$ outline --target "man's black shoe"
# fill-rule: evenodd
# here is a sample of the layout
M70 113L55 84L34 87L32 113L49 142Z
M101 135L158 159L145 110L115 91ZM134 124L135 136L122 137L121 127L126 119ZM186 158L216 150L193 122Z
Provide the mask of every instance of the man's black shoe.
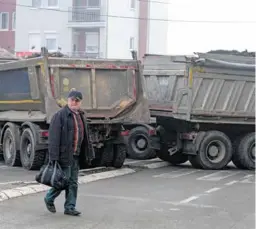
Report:
M74 209L72 210L66 210L65 209L64 214L72 216L78 216L82 213Z
M49 212L50 211L52 213L56 213L56 209L54 204L52 203L48 203L46 199L44 199L46 206Z

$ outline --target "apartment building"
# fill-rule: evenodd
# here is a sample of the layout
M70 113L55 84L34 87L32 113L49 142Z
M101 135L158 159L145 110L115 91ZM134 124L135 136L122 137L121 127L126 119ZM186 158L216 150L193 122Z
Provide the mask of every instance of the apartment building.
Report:
M16 12L15 14L16 6L16 0L2 0L4 1L0 1L0 48L2 48L6 49L10 51L14 51L15 45L15 34L16 16Z
M22 55L36 51L40 51L41 46L46 46L49 51L60 51L71 56L99 58L131 58L131 50L137 50L140 57L149 52L159 54L165 54L167 51L167 35L168 25L167 21L150 20L147 18L164 19L168 19L168 7L164 4L143 0L67 0L63 1L57 0L17 0L16 14L17 16L15 48L17 55Z

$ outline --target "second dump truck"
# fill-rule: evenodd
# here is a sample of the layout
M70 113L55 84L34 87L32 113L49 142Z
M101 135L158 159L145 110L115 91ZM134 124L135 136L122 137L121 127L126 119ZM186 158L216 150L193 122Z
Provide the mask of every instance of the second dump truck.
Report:
M126 156L126 139L132 129L136 126L142 126L153 138L155 134L154 128L148 125L150 118L149 108L145 95L144 80L140 70L140 62L136 60L106 60L74 59L49 55L46 49L42 49L41 55L27 59L8 62L0 64L0 144L6 165L17 166L21 165L27 170L38 169L47 159L48 135L49 124L53 115L66 104L67 93L73 88L82 92L84 97L82 108L86 113L86 118L89 129L89 136L96 152L96 157L93 161L93 166L112 166L118 168L122 167ZM82 163L81 167L88 167Z
M255 169L255 57L248 57L239 55L235 55L206 53L199 53L194 56L174 56L146 55L144 58L144 75L146 82L147 93L151 114L151 116L156 118L156 125L161 138L161 150L157 150L158 157L175 165L182 164L189 160L194 167L204 169L223 169L231 160L239 169Z

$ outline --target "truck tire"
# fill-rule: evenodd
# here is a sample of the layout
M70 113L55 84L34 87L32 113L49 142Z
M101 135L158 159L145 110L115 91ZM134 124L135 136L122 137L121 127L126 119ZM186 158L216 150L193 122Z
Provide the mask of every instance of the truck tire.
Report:
M232 160L236 167L240 169L245 169L254 170L255 168L255 133L250 133L241 138L241 139L235 146L233 155Z
M172 164L173 165L179 165L184 163L188 161L188 156L179 152L176 153L172 155L169 155L168 148L166 144L162 145L161 150L156 152L157 153L157 157L164 161L166 161Z
M4 160L6 165L11 166L19 166L21 165L20 156L20 152L21 151L17 150L19 142L20 137L19 135L19 131L15 128L19 128L14 125L7 128L4 133L3 142L3 154Z
M231 161L232 155L232 144L230 140L227 136L227 135L219 131L208 131L202 140L199 147L198 153L195 157L195 163L199 165L201 168L206 169L217 170L222 169Z
M131 130L128 139L128 151L127 153L131 159L136 159L143 160L150 159L156 157L156 153L155 150L149 148L150 144L150 140L147 129L143 127L139 126L141 127L137 127Z
M126 145L124 144L115 144L114 147L114 155L112 163L112 166L116 168L121 168L123 165L126 158L126 150L127 152Z
M28 170L34 170L38 169L44 164L45 158L45 152L41 150L41 151L35 151L36 145L35 139L32 132L30 128L25 128L27 129L24 129L21 136L20 147L20 153L21 161L23 168L24 168Z
M100 165L103 166L109 167L113 165L112 164L114 156L114 151L113 147L114 147L112 143L107 143L105 147L102 148L101 159Z
M189 162L191 163L192 167L198 169L202 169L202 167L198 161L196 156L194 156L190 155L189 158Z

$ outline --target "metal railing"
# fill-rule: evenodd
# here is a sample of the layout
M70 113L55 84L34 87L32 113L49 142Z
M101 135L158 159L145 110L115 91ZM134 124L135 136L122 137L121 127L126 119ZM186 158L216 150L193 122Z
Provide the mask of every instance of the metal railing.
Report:
M102 11L100 7L98 8L77 7L76 7L70 7L69 10L69 22L104 22L106 17L104 16L102 16Z

